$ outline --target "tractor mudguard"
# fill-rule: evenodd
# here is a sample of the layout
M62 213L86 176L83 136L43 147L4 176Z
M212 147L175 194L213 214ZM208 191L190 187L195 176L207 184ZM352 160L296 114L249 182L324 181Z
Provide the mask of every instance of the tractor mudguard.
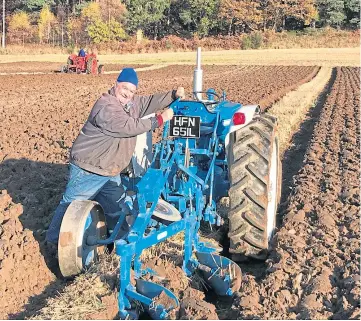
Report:
M234 132L248 125L254 118L254 117L258 115L260 111L260 109L259 105L244 105L235 112L244 114L245 118L245 120L244 124L240 125L237 125L231 124L229 131L229 134Z

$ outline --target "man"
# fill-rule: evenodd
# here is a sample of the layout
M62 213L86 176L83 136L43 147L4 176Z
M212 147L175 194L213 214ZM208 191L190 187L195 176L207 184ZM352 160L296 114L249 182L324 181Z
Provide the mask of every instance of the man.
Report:
M70 203L75 200L96 200L103 206L107 221L112 218L112 214L119 212L119 201L124 196L126 189L125 185L132 156L135 149L137 135L153 130L173 118L173 109L167 109L159 115L145 119L143 117L161 110L177 98L184 98L184 87L166 93L147 96L135 96L138 84L138 78L134 69L125 67L119 75L115 84L110 90L99 98L93 107L87 120L75 141L72 147L70 157L70 170L69 177L65 192L57 208L47 233L46 241L57 245L62 220L66 210Z
M85 49L81 48L78 54L79 57L85 57L86 55Z

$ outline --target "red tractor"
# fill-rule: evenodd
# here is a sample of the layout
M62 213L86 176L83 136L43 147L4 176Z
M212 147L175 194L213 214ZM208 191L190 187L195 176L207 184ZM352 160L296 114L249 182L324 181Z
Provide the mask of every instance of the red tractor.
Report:
M62 67L62 72L69 73L74 73L81 74L79 73L94 74L103 74L104 72L104 65L98 65L97 55L93 54L86 54L84 57L76 55L77 54L73 54L69 56L67 61L67 65Z

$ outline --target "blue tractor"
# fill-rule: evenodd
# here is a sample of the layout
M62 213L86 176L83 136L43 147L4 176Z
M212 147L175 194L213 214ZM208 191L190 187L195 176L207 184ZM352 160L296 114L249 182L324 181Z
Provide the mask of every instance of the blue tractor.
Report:
M155 272L143 265L140 259L143 250L155 245L178 233L184 232L184 245L183 270L189 276L198 270L215 293L221 296L231 296L240 288L242 276L240 267L235 263L248 258L265 259L275 229L277 208L281 193L281 173L276 118L268 114L262 114L258 105L245 106L227 101L225 94L219 95L213 90L202 91L202 74L199 48L197 52L197 67L194 73L194 100L176 101L171 105L175 114L174 118L165 125L162 140L154 146L152 160L134 189L124 200L120 206L119 217L114 229L109 230L101 205L94 201L75 201L70 204L62 223L58 248L59 264L62 274L67 277L79 274L95 260L104 245L115 243L115 252L120 258L118 305L120 319L138 318L135 307L140 303L153 319L166 319L170 311L178 306L178 298L169 290L159 284L143 280L143 275ZM229 257L220 256L218 249L200 240L199 232L201 221L219 226L228 220ZM227 217L223 219L217 211L216 204L221 197L230 197L230 208Z

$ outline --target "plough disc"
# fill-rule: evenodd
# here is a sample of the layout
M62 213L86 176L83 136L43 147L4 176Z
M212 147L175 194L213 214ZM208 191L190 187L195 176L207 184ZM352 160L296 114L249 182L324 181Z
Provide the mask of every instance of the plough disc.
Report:
M174 206L167 202L161 199L159 199L159 200L154 211L153 212L153 216L166 221L173 222L178 221L182 219L182 217L180 213Z
M98 239L103 239L106 235L105 218L101 206L97 203L93 201L83 200L76 200L70 204L64 216L61 227L58 246L58 254L60 271L64 277L70 277L78 274L93 263L96 259L100 250L97 246L88 246L86 242L89 236L95 237Z
M225 296L231 295L235 292L239 290L242 280L242 273L240 267L236 263L229 259L225 257L211 253L201 252L195 252L196 256L200 264L201 273L203 277L206 282L218 295Z
M168 313L179 306L179 302L176 296L171 291L160 285L152 282L139 279L136 280L136 288L137 292L153 300L149 306L143 304L144 309L146 310L152 319L157 320L163 319L167 319Z

